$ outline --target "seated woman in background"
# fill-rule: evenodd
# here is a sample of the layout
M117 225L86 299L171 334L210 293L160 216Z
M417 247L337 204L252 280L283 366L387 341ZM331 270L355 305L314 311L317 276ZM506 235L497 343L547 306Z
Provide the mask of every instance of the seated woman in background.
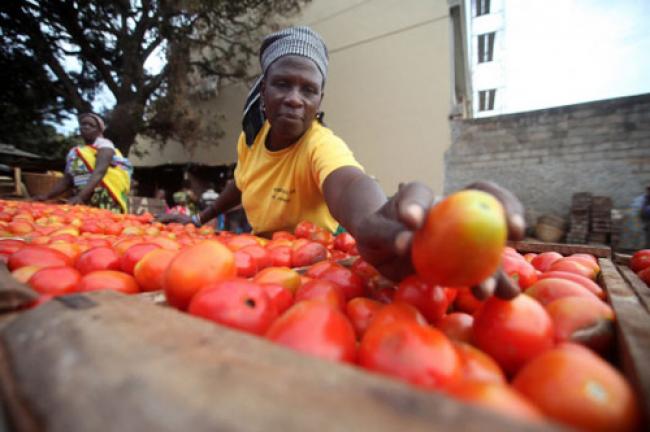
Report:
M111 141L102 136L105 126L101 117L93 113L86 113L79 116L79 125L84 144L73 148L67 153L64 175L53 187L48 193L33 198L40 201L52 199L72 188L74 195L66 201L70 204L85 204L96 207L110 210L116 213L128 213L128 195L130 191L132 166L128 159L124 157Z

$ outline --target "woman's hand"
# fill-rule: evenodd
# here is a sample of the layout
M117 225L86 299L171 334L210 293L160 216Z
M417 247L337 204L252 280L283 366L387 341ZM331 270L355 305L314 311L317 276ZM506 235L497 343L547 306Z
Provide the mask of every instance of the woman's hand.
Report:
M357 246L362 257L377 268L381 273L393 280L397 281L414 272L411 262L411 245L414 231L420 228L433 201L433 193L426 185L419 183L409 183L400 187L397 193L376 212L366 217L359 227L356 233ZM506 212L509 238L515 240L523 238L525 227L522 204L511 192L491 182L477 182L467 188L482 190L495 196L502 204ZM472 289L475 296L481 299L493 294L506 299L514 297L519 293L519 288L499 269L494 275Z
M176 213L170 213L166 214L159 214L155 216L156 220L159 222L167 224L170 223L176 223L185 224L192 223L191 217L189 215L185 215Z

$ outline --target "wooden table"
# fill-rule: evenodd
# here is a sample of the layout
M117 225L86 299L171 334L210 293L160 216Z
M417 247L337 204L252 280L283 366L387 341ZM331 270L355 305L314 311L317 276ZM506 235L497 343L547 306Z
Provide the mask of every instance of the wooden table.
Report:
M434 392L420 390L399 381L369 373L359 368L304 356L256 337L234 331L157 304L148 297L124 296L110 291L66 296L25 312L0 315L0 389L7 418L17 431L213 431L217 430L240 431L409 431L562 430L558 425L520 423L473 406L466 405ZM617 314L618 352L622 369L638 391L646 416L650 410L650 321L646 308L635 291L623 277L609 257L599 259L603 271L600 282ZM527 252L525 244L519 244L520 251Z

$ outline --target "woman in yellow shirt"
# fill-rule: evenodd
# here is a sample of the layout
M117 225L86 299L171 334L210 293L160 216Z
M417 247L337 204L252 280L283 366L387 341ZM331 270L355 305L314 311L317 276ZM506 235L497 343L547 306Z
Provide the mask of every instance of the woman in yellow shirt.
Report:
M262 74L249 94L244 111L243 130L238 142L238 161L233 180L228 184L215 202L191 221L197 224L202 224L231 208L242 203L255 234L263 235L279 230L292 230L301 220L308 220L334 231L340 224L356 238L360 255L387 276L397 281L413 271L410 260L410 244L414 230L420 227L433 199L432 191L420 182L402 185L396 195L388 199L375 181L365 173L344 142L323 125L319 110L327 75L328 58L327 49L322 39L308 27L292 27L267 36L263 41L260 51ZM524 229L523 209L518 200L509 192L491 183L481 183L473 186L492 193L501 200L509 216L511 238L522 238ZM494 291L507 298L517 293L517 289L502 276L485 282L482 293L488 294ZM190 218L185 218L176 222L190 222Z

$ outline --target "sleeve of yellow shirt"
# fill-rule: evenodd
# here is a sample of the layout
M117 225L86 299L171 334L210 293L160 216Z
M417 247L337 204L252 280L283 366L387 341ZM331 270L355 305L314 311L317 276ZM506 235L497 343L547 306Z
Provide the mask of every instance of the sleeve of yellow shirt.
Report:
M331 133L329 134L323 134L314 147L311 155L314 177L322 192L322 186L327 176L337 169L346 166L354 166L364 171L363 166L355 159L353 154L344 141L335 135Z

